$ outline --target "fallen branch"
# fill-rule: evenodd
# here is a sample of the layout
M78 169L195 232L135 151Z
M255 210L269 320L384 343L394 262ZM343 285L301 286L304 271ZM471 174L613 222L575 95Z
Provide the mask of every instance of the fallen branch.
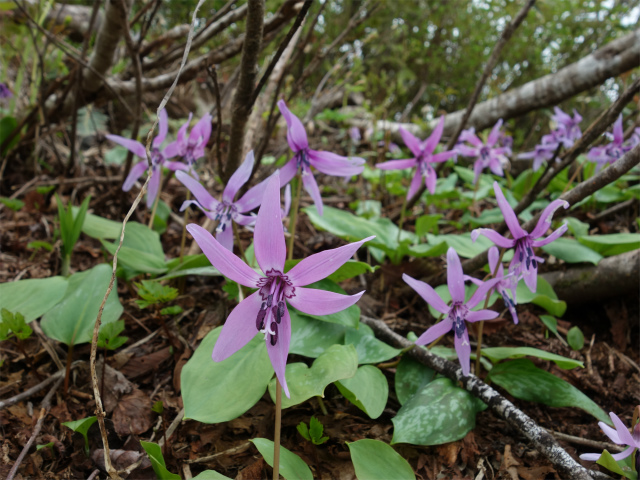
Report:
M457 365L422 348L413 348L414 343L394 332L382 321L362 315L361 319L364 323L373 329L377 337L398 348L411 348L407 353L413 358L457 383L465 389L488 405L491 410L506 421L526 437L553 465L556 470L567 478L582 480L589 480L593 478L590 471L576 462L556 441L547 431L536 424L533 420L495 390L473 375L463 376L462 371Z

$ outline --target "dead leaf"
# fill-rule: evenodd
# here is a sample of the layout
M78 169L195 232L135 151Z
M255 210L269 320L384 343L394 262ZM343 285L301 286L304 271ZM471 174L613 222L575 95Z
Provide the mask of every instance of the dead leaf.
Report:
M122 470L136 462L141 458L142 458L140 469L149 468L151 464L145 453L129 450L114 449L116 450L110 450L110 457L112 464L116 470ZM104 449L97 449L91 454L92 459L97 467L104 471L105 470Z
M520 476L524 480L536 480L540 479L545 478L551 473L555 473L555 470L550 466L542 466L530 467L518 466L517 471Z
M140 435L150 429L153 424L153 413L151 409L151 401L145 393L135 387L133 392L121 398L113 413L112 419L116 433L121 436L125 436L131 434Z
M107 364L106 367L104 379L104 390L102 393L102 400L106 414L110 413L115 409L123 395L131 393L135 387L124 375ZM99 385L102 385L102 370L103 362L99 362L96 366L96 372Z
M265 464L265 463L262 457L260 457L252 463L240 471L237 476L235 480L252 480L262 478L262 470Z
M174 369L173 380L174 392L179 393L181 389L181 372L185 364L186 364L192 353L190 349L183 352L178 360Z
M138 357L133 357L121 368L121 372L128 378L133 379L155 370L165 361L171 357L170 348L169 346L158 351Z
M462 442L456 441L437 446L437 450L444 463L449 467L451 467L457 462L458 454L462 448Z
M500 471L505 471L508 473L512 480L519 480L518 470L516 467L520 466L520 464L512 454L511 451L511 445L506 444L505 447L502 463L500 467Z

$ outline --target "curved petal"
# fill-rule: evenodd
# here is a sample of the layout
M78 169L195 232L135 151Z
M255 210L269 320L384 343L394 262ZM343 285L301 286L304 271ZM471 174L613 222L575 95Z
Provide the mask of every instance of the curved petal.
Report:
M291 197L291 185L287 184L285 188L284 194L284 198L283 217L284 217L288 216L290 210L292 198Z
M414 155L419 156L422 152L421 141L417 138L410 132L402 127L400 127L399 130L405 144L411 151Z
M362 173L364 169L365 160L359 157L345 157L329 152L322 151L317 151L309 149L308 154L309 163L321 172L327 175L347 177L354 175L358 175Z
M499 119L497 123L494 126L487 139L487 146L492 147L497 141L500 135L500 129L503 123L503 119Z
M285 375L287 359L290 346L291 334L291 319L285 304L285 312L280 324L278 326L278 339L276 344L272 346L267 334L266 346L268 354L276 375L283 389L286 396L290 399L290 394L286 380Z
M483 170L485 165L482 159L479 158L474 162L473 166L474 176L473 185L476 185Z
M464 275L459 257L456 251L453 247L449 247L447 254L447 283L453 302L458 303L464 303L465 298Z
M194 127L190 133L189 138L190 143L197 143L203 147L206 145L210 137L212 128L211 124L212 116L207 112L197 123ZM202 151L202 156L204 153Z
M269 177L248 190L235 204L239 212L245 213L255 209L261 204L263 199L265 190L271 177Z
M449 312L450 308L441 298L431 286L424 282L417 280L406 274L402 274L402 279L413 289L430 305L436 310L441 313L446 314Z
M258 290L240 302L232 311L227 319L217 340L212 352L212 357L213 361L219 362L224 360L242 348L259 333L256 327L256 319L262 303L262 299Z
M475 128L472 128L462 131L458 141L465 141L471 144L476 147L481 148L484 144L478 137L475 133Z
M552 242L561 236L567 231L568 227L567 223L565 223L545 239L537 240L532 242L532 247L540 247L548 244Z
M490 274L491 273L495 272L500 257L498 248L495 246L491 246L488 252L488 258L490 270ZM477 234L476 237L477 239Z
M461 368L462 370L463 376L468 376L470 372L470 357L471 349L469 341L468 330L467 328L464 328L461 338L454 334L454 346L459 359Z
M298 117L291 113L283 99L279 100L277 104L288 126L287 134L287 138L290 148L295 152L308 148L308 141L305 129Z
M427 345L431 343L449 332L453 327L453 322L447 317L440 322L432 326L423 333L415 342L416 345Z
M428 161L431 163L440 163L445 161L457 155L458 153L457 151L451 150L450 151L446 151L435 154L430 157Z
M494 184L494 190L498 205L504 217L506 223L514 239L518 239L523 237L528 234L521 227L514 211L507 201L497 181Z
M443 132L444 126L445 117L441 116L438 123L435 128L430 135L426 140L423 145L423 152L426 154L430 154L434 151L436 147L439 142Z
M163 165L163 166L172 171L189 171L190 167L182 162L175 161L165 161Z
M499 313L494 311L488 310L481 310L477 311L470 311L466 316L465 320L469 322L473 322L489 320L493 319L499 316Z
M471 237L472 241L476 242L478 235L482 235L490 240L496 245L502 248L511 248L515 246L515 240L506 238L497 232L493 230L486 228L479 228L471 231Z
M188 128L189 128L193 115L194 114L190 113L188 119L183 124L178 131L177 136L177 140L181 145L186 146L187 140L186 133Z
M253 150L249 151L241 165L237 169L230 177L224 190L222 196L222 201L229 203L233 203L237 192L249 179L254 165L254 155Z
M597 422L600 427L604 432L611 440L612 441L617 444L622 444L623 442L620 438L618 434L617 430L616 430L603 422Z
M154 139L152 143L153 147L157 148L159 149L166 137L168 129L168 117L166 109L163 108L159 113L159 121L158 119L159 130L158 134Z
M286 249L284 235L284 230L281 218L280 197L279 193L280 189L280 181L278 171L271 176L266 187L262 203L256 220L254 238L254 246L256 259L262 270L265 273L272 269L280 272L284 272L284 267L286 256Z
M152 207L159 192L161 172L159 168L152 168L151 171L151 178L148 184L147 199L146 203L148 208L152 208Z
M536 239L544 235L549 227L550 222L551 218L555 212L558 208L563 207L566 209L569 207L569 203L563 200L558 199L552 202L543 210L536 226L530 234L532 239Z
M380 163L375 165L375 167L385 170L399 170L404 169L411 168L417 165L417 160L414 158L410 159L393 160Z
M228 222L224 230L217 232L215 237L219 244L223 246L223 247L233 253L234 241L234 237L232 223Z
M636 447L634 446L630 446L630 447L619 453L611 455L614 460L618 461L626 458L632 454Z
M148 164L146 160L137 163L137 164L132 167L123 185L122 189L126 192L130 190L135 183L144 173L148 169Z
M610 411L609 415L615 427L622 444L631 446L635 446L636 444L631 434L625 425L615 413L611 412Z
M622 144L624 140L623 121L622 115L621 113L615 122L614 121L613 129L613 133L614 143L618 144Z
M283 167L279 169L280 181L281 187L289 183L298 172L298 166L296 158L294 157L286 163Z
M302 178L303 185L305 189L309 194L313 200L319 215L322 216L323 214L323 204L321 195L315 178L312 173L308 168L303 169Z
M166 159L172 158L176 156L182 156L181 153L181 145L179 141L175 140L167 145L163 150L163 154Z
M456 146L456 151L460 154L464 156L471 157L477 157L480 155L479 150L478 148L470 147L466 145L462 144L464 145L460 145Z
M487 293L502 279L496 278L485 281L481 284L466 304L468 308L474 308L478 303L486 298Z
M436 187L437 181L437 175L434 169L430 168L431 171L425 176L425 183L426 187L430 194L435 194Z
M578 457L582 460L589 461L595 461L599 460L602 454L594 453L588 453L586 454L582 454Z
M523 278L526 285L532 293L535 293L537 289L537 267L532 267L529 269L524 269L522 273L523 273Z
M176 177L194 196L197 201L206 209L211 211L215 210L219 203L216 199L211 196L205 188L200 183L185 172L181 171L176 171Z
M293 297L287 299L290 305L302 312L312 315L327 315L339 312L355 304L365 292L363 291L353 295L345 295L333 292L323 290L308 288L296 287L295 292Z
M146 161L147 160L145 148L141 143L135 140L129 139L121 136L108 134L109 135L104 136L109 140L122 146L136 155Z
M422 182L422 176L419 170L417 169L413 177L409 188L407 194L407 200L411 199L420 189Z
M255 214L249 215L236 214L233 219L233 221L239 225L245 226L249 226L254 225L257 217Z
M248 287L256 288L261 277L250 267L228 250L223 247L207 230L195 224L189 224L186 228L200 247L213 266L225 276L236 282Z
M498 159L494 157L489 162L489 166L491 171L496 175L500 176L504 176L504 172L499 159Z
M323 251L312 255L302 260L290 270L287 274L293 286L304 286L315 282L325 278L333 273L351 258L361 245L365 242L376 237L372 236L356 242L340 247Z

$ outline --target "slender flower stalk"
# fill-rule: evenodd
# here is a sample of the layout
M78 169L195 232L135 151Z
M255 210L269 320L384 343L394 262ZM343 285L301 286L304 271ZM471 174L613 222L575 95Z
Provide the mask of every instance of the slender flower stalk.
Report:
M376 167L385 170L390 170L403 169L417 167L408 191L406 198L407 200L413 197L420 188L422 184L423 178L428 191L433 195L436 188L437 174L432 164L443 162L457 155L457 151L447 151L438 153L434 153L443 133L445 116L441 116L437 126L426 140L422 141L403 128L399 130L404 142L414 155L414 158L406 159L392 160L377 164Z
M284 376L291 336L291 323L287 303L305 314L324 315L335 313L355 304L364 292L349 296L322 290L303 287L326 277L335 271L350 258L361 245L372 237L334 249L318 253L304 259L285 274L284 270L286 251L280 204L280 179L277 171L269 180L255 224L254 242L255 256L262 273L258 273L223 246L208 232L198 225L190 224L187 228L209 260L223 275L240 284L258 290L241 301L229 315L212 353L213 361L222 361L238 351L259 332L264 334L267 350L277 378L281 384L286 395L291 396Z
M629 447L622 452L611 455L617 461L624 459L631 455L636 449L640 448L640 423L635 424L631 434L620 418L611 411L609 415L615 427L615 429L601 421L598 423L600 427L609 438L610 440L619 445L625 445ZM595 461L600 460L601 454L593 453L579 455L582 460Z
M200 183L185 172L176 172L176 178L183 183L194 196L196 200L186 200L181 207L181 211L185 210L189 205L195 205L210 219L219 222L216 231L216 238L226 249L232 251L234 244L232 222L245 226L253 225L257 217L246 214L260 205L267 183L268 179L253 187L237 201L233 200L237 193L248 180L251 174L254 162L254 153L250 151L243 162L229 180L223 192L221 201L215 200Z
M475 133L473 128L462 132L460 139L469 144L462 144L457 147L457 152L464 156L476 158L473 166L474 174L474 184L476 184L483 169L488 167L495 175L504 176L504 168L508 166L509 162L506 155L511 155L511 150L510 146L500 146L499 140L502 134L500 130L504 121L501 118L494 126L487 138L486 144L482 142Z
M452 301L452 305L448 306L430 285L403 274L403 279L411 287L430 305L445 316L442 321L432 326L416 340L415 345L427 345L452 330L455 332L454 343L464 377L470 374L470 358L471 350L466 322L474 322L495 319L499 313L489 310L472 311L486 295L489 290L500 280L493 279L483 283L476 291L469 300L465 302L464 276L460 260L454 248L450 247L447 252L447 282Z
M475 242L479 235L484 235L496 245L503 248L516 248L508 272L513 276L516 283L520 278L524 278L526 284L531 291L535 293L537 286L537 265L544 260L534 255L533 248L546 245L557 239L567 231L568 227L566 223L551 234L546 238L538 240L551 228L551 218L556 210L561 207L568 208L570 203L559 199L552 202L544 209L536 226L530 233L522 229L515 213L507 201L498 183L494 181L494 190L499 207L504 217L513 239L508 239L491 229L481 228L472 231L471 238ZM515 296L515 285L511 290Z
M331 152L318 151L310 149L306 132L302 123L287 107L284 101L280 99L278 106L288 126L287 139L290 147L294 153L293 158L280 169L280 178L282 186L286 185L300 171L304 188L313 200L319 214L323 215L323 203L317 183L311 170L312 166L321 172L327 175L346 177L360 174L364 169L365 159L357 157L344 157Z

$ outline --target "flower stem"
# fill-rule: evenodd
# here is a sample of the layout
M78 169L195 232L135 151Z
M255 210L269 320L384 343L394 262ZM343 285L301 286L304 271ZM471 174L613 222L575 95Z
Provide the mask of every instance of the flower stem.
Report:
M319 406L323 414L323 415L327 416L328 414L328 412L323 400L321 396L316 396Z
M186 241L186 226L188 219L189 211L187 207L184 212L183 219L183 224L181 240L179 262L181 265L183 261L184 252ZM191 199L191 192L187 189L186 199L187 201Z
M401 235L403 226L405 220L406 214L407 199L405 195L403 202L401 210L401 214L399 222L398 231L397 242L399 243L401 239Z
M296 182L295 189L295 194L292 200L292 203L290 211L289 232L290 233L289 242L287 248L287 259L290 260L293 258L293 254L299 207L301 192L302 180L298 174L292 181Z
M161 189L159 188L155 199L149 221L148 226L149 229L153 229L153 224L159 201ZM161 185L162 183L162 169L158 167L158 171L157 174L161 176L160 177L158 184ZM154 174L152 171L152 175Z
M279 381L276 376L276 393L275 416L274 446L273 476L273 480L279 480L280 447L281 422L282 410L282 388Z
M61 275L64 277L68 277L69 275L70 264L71 256L67 254L63 254L61 269Z

